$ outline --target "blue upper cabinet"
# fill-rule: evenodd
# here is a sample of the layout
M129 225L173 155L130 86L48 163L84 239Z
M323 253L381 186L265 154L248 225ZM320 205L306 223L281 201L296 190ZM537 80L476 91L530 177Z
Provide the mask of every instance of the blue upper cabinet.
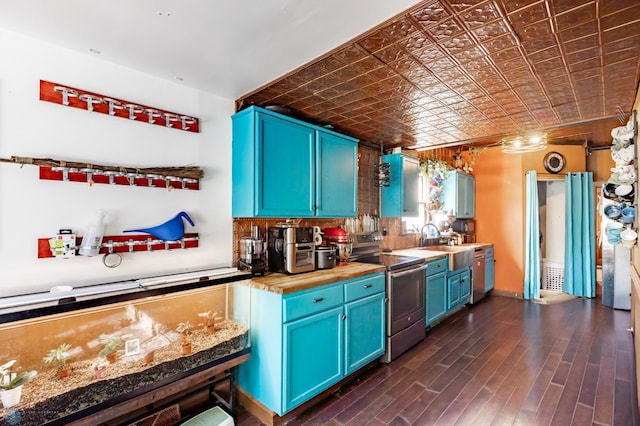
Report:
M234 217L355 217L357 204L357 140L259 107L252 106L232 116L233 125L232 178L232 213Z
M419 188L419 160L420 159L399 153L381 156L381 161L390 164L390 169L391 175L390 186L381 188L381 217L415 217L419 216L418 194Z
M464 173L456 171L450 171L444 182L442 194L442 198L443 204L442 209L447 211L452 210L454 216L459 219L472 219L475 215L475 180L474 176Z
M346 139L343 135L317 130L316 135L316 217L355 217L357 210L357 144L350 138Z

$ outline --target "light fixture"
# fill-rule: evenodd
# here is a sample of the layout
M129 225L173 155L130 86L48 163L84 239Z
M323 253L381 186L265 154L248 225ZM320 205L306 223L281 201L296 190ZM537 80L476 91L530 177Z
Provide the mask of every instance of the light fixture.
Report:
M533 152L545 149L547 145L547 138L546 134L538 133L534 133L526 135L518 135L511 137L506 137L501 140L502 148L502 153L524 153Z

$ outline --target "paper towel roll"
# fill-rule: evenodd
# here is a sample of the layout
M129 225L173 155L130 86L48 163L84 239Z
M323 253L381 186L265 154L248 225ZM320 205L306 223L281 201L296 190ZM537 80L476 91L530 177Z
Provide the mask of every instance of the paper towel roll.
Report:
M315 245L319 245L322 244L322 236L319 234L314 234L314 241Z

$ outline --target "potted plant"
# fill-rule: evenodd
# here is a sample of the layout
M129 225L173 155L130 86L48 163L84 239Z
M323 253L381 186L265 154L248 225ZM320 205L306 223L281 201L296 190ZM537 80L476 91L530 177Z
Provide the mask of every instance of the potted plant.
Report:
M57 369L57 375L61 378L68 377L71 372L71 367L66 364L66 361L69 356L69 350L73 347L69 344L64 343L57 348L51 349L48 353L43 359L44 362L49 364L55 362Z
M35 370L19 373L11 372L11 367L15 364L16 360L12 360L0 366L0 398L4 407L7 408L11 407L19 403L21 398L22 386L35 378L37 374Z
M175 331L180 334L182 355L186 355L191 353L191 344L190 337L192 325L188 321L184 323L179 323Z
M213 334L215 331L215 324L216 320L221 320L222 318L217 315L218 313L217 312L207 311L208 312L203 312L198 314L198 316L205 319L204 325L205 329L208 334Z
M109 363L113 363L117 361L117 350L123 345L121 338L117 336L112 335L100 334L100 341L103 346L99 353L99 355L106 358Z
M92 368L96 377L96 379L101 379L103 376L106 370L108 363L101 359L97 359L99 360L93 362L92 364Z

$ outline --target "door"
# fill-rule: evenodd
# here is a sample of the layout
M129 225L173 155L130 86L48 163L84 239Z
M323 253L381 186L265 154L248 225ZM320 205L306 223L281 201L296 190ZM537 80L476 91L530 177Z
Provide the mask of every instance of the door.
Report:
M314 139L314 130L276 117L259 114L257 126L258 138L256 185L258 189L255 193L259 216L282 217L309 217L314 215L315 189L314 164L315 160Z
M403 157L403 212L402 217L415 217L419 216L419 165L419 160L411 157Z
M443 270L443 272L432 275L426 277L426 295L427 317L427 325L431 325L446 315L447 307L447 285L446 274Z
M357 213L357 143L344 137L324 132L317 131L316 156L316 217L355 217Z
M380 293L349 303L345 305L345 374L348 375L359 368L383 355L385 348L385 293Z
M460 273L460 303L463 304L469 303L471 300L471 275L468 269Z
M460 273L455 273L447 278L447 291L448 289L447 298L447 308L452 309L456 307L460 302Z
M485 259L485 276L484 289L485 293L493 289L494 288L495 274L495 268L494 257L492 256Z
M306 401L339 380L344 376L343 359L344 336L343 331L343 307L341 306L299 320L284 324L283 361L283 391L284 395L282 412L286 412Z

